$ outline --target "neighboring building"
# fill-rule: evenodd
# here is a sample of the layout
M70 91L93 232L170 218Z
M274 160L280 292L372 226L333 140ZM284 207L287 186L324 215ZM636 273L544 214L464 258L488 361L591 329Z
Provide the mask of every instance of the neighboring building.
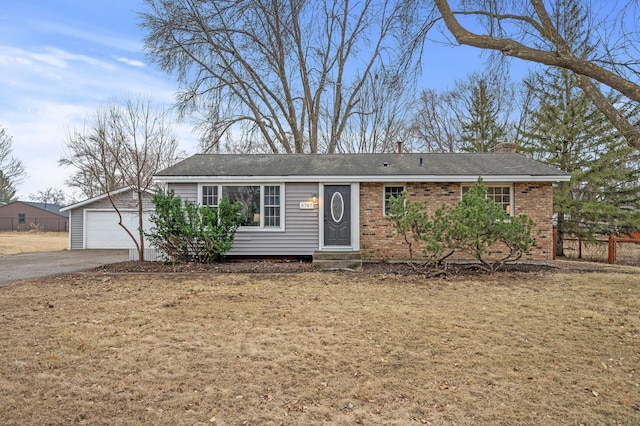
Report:
M133 235L137 236L138 223L137 196L135 192L128 188L123 188L110 193L121 215L114 209L107 194L105 194L64 207L61 211L69 213L70 219L69 249L135 249L135 243L119 223L122 216L122 222ZM145 192L143 203L144 214L143 212L144 229L148 230L151 226L149 217L153 209L152 192Z
M552 246L553 182L569 180L569 175L559 170L516 154L499 152L479 154L317 154L271 155L197 154L156 174L155 179L184 199L215 207L221 198L242 201L246 223L238 229L230 255L245 256L310 256L319 251L360 252L365 260L407 259L407 249L402 237L398 236L385 216L388 199L406 189L412 200L425 201L430 209L435 209L442 203L453 204L460 200L466 187L474 185L480 176L489 190L489 195L511 215L527 214L537 223L534 233L537 244L524 258L532 260L552 260Z
M14 201L0 206L0 231L28 231L34 229L42 231L59 232L66 232L69 230L68 223L68 214L61 211L62 206L55 204L51 204L21 201Z

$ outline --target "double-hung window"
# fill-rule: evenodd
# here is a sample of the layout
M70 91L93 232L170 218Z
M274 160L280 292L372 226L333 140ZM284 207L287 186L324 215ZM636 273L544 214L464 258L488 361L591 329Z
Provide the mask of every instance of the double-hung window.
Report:
M384 186L384 215L387 215L391 207L391 202L390 204L391 197L398 198L406 188L403 186Z
M201 185L201 204L216 207L217 207L221 199L225 199L232 203L240 202L242 206L241 213L244 219L241 227L251 227L269 229L280 229L283 223L282 216L283 205L282 207L281 185Z
M484 184L487 189L487 198L491 199L495 202L502 207L506 214L513 216L513 206L512 185L488 184ZM469 190L470 186L462 186L462 196Z
M281 220L280 191L280 186L264 186L264 226L267 227L280 227Z
M202 186L202 195L201 204L208 206L218 206L218 186Z

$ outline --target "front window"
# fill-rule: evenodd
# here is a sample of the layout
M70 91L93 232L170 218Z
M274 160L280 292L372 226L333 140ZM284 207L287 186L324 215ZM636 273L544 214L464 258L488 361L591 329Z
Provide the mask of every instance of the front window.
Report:
M387 215L391 206L390 201L391 197L397 198L401 196L403 191L405 190L404 186L386 186L384 189L384 214Z
M491 199L495 202L501 206L507 215L512 215L513 208L512 207L512 186L508 185L486 185L487 191L487 198ZM469 190L470 186L462 186L462 196Z
M222 198L229 200L232 204L239 200L243 207L241 211L244 218L242 226L260 226L260 186L222 186Z
M202 186L202 195L201 204L208 206L218 206L218 186Z
M201 185L201 204L216 207L219 203L221 199L227 199L230 203L240 202L242 205L241 213L244 219L241 226L246 227L280 228L282 223L282 206L281 185Z
M264 227L280 227L280 186L264 186Z
M509 186L506 187L502 186L487 186L487 197L491 199L502 207L506 214L509 215L511 214L511 187Z
M26 222L26 214L24 213L18 213L18 223L21 224L25 224Z

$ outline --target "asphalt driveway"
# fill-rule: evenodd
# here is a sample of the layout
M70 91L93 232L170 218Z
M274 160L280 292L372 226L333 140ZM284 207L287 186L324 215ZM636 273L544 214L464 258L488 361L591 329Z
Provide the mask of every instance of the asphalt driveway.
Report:
M63 251L28 253L0 256L0 283L6 283L12 281L24 279L42 277L50 275L87 270L110 263L128 261L128 250L65 250Z

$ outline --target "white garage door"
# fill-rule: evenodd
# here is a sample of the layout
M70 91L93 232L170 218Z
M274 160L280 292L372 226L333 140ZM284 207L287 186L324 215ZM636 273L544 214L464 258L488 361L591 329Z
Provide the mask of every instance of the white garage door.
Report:
M120 249L135 248L135 245L131 238L119 224L119 218L117 213L112 211L87 211L85 218L85 228L86 248L91 249ZM133 235L137 237L138 217L137 212L129 211L121 212L123 224L129 229ZM144 224L143 228L147 231L152 227L149 217L150 213L146 212L144 215Z

